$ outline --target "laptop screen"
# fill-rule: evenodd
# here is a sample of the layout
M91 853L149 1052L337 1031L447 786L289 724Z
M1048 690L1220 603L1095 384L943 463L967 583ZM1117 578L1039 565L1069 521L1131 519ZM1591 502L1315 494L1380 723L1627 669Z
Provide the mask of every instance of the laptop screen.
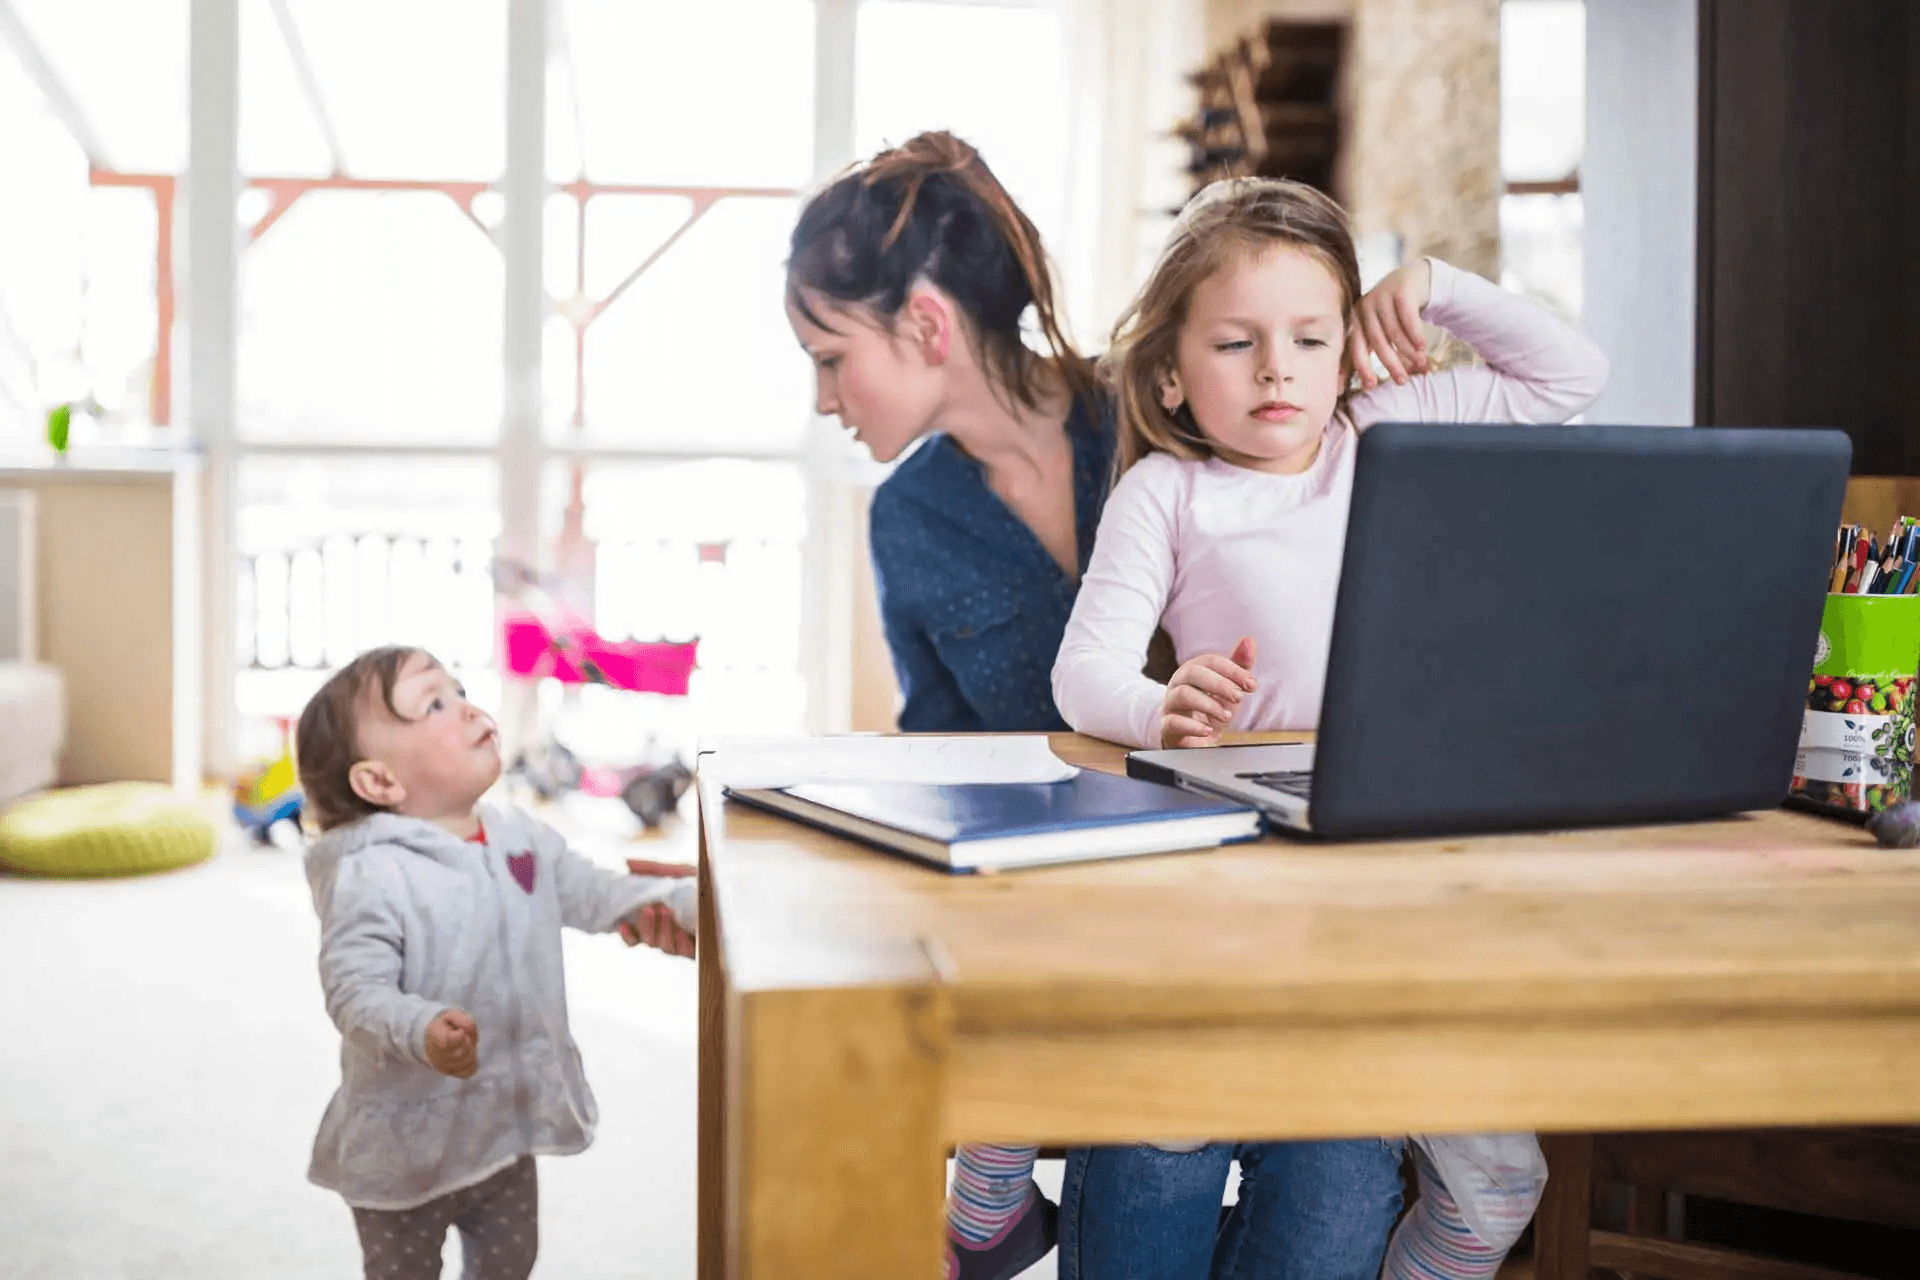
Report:
M1317 832L1377 835L1691 818L1777 805L1788 788L1850 459L1847 437L1830 431L1383 424L1361 436L1321 719L1311 817Z

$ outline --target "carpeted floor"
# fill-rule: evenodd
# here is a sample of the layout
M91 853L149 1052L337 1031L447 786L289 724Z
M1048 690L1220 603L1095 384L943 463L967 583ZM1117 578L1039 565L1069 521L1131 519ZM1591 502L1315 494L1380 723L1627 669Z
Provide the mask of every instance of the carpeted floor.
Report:
M210 862L180 872L128 880L46 881L0 877L0 1280L348 1280L359 1275L359 1253L347 1209L304 1178L313 1130L338 1078L338 1035L324 1013L315 970L317 926L298 857L235 840ZM540 1162L542 1253L534 1275L552 1280L691 1280L694 1274L695 1211L696 979L693 963L570 932L565 939L573 1026L602 1112L596 1144L584 1155ZM623 855L689 860L687 828L644 844L587 835L596 815L575 813L582 850L616 869ZM1041 1185L1058 1197L1059 1162L1043 1163ZM1027 1279L1052 1280L1051 1255Z
M0 1277L10 1280L342 1280L359 1274L359 1253L346 1207L304 1179L314 1127L338 1079L338 1035L324 1013L314 968L317 925L298 858L233 842L206 865L132 881L50 882L0 876ZM695 970L691 962L623 946L616 938L569 934L565 940L574 1029L602 1110L597 1143L583 1156L541 1161L542 1249L536 1276L685 1279L694 1272ZM647 847L647 856L685 855L685 844ZM622 848L588 849L614 867Z

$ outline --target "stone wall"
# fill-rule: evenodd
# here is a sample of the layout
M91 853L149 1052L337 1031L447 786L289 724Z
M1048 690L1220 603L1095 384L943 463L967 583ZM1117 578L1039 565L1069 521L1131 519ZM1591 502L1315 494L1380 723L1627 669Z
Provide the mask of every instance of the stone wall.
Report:
M1429 254L1497 280L1499 268L1499 52L1500 0L1361 0L1356 6L1350 82L1354 95L1352 127L1347 139L1347 194L1356 229L1362 237L1391 232L1401 237L1404 255Z

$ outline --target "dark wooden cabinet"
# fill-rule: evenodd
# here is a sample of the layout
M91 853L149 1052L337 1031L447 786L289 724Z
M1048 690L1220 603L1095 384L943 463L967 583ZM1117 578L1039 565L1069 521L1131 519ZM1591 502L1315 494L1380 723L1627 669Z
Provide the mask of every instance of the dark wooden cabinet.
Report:
M1920 4L1913 0L1700 0L1699 209L1697 237L1696 422L1716 426L1835 426L1854 438L1856 474L1920 475Z

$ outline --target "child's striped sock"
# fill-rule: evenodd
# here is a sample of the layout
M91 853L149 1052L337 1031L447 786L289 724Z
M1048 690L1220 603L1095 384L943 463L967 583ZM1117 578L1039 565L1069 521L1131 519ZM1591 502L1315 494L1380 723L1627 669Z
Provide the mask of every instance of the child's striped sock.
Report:
M1018 1216L1028 1203L1037 1146L1011 1147L966 1144L958 1146L948 1212L949 1235L956 1240L977 1246L992 1243Z
M1532 1211L1531 1202L1526 1205L1526 1214L1512 1227L1512 1236L1501 1243L1487 1243L1468 1225L1456 1202L1422 1151L1415 1150L1419 1179L1419 1198L1404 1216L1391 1241L1383 1267L1382 1280L1491 1280Z

